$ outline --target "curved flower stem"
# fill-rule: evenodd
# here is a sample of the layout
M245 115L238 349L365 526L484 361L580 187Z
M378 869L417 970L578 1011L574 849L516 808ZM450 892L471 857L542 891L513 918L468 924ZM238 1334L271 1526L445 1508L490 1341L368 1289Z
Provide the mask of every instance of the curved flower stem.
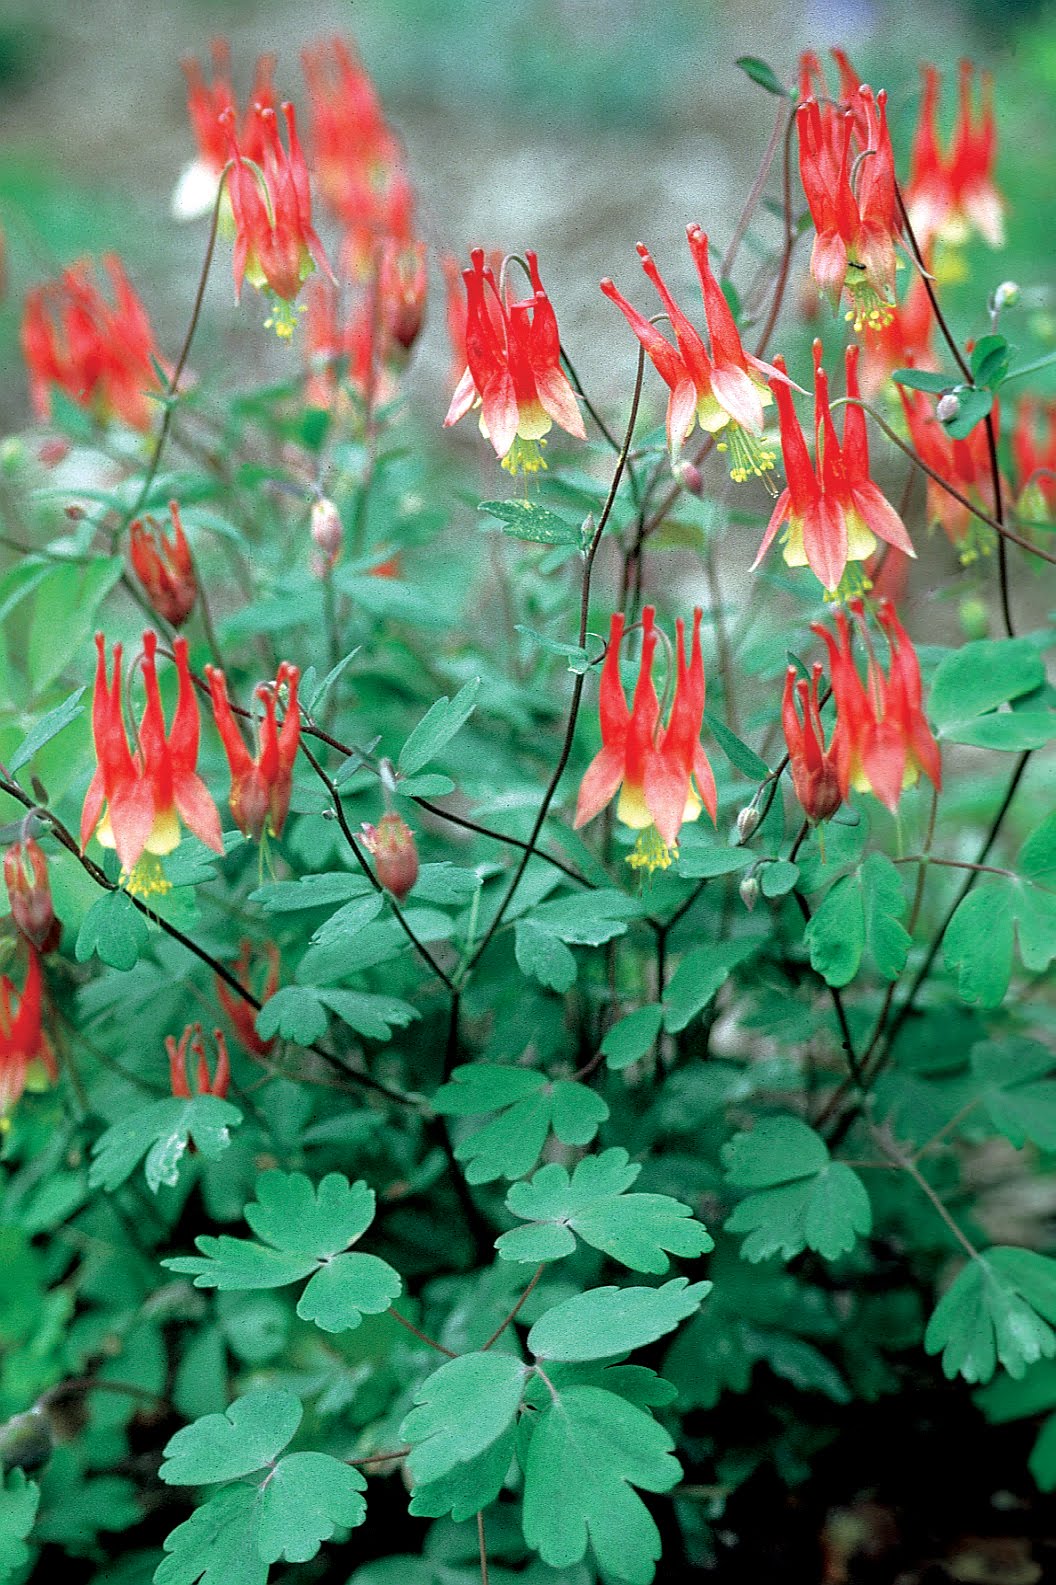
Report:
M931 478L953 498L979 520L990 527L1002 538L1014 543L1022 549L1056 566L1056 556L1033 544L1005 526L1003 522L981 510L951 485L935 470L930 467L891 427L870 403L858 398L841 397L832 399L831 405L833 409L843 405L856 405L862 408L887 437L895 445L923 472Z
M588 413L612 450L619 456L621 449L621 443L601 416L586 392L584 385L563 344L560 348L560 354L576 392L581 398ZM629 455L627 462L627 472L631 496L636 508L641 505L641 495L639 483L634 469L633 460Z
M187 331L166 394L162 421L143 483L135 504L127 514L123 526L124 528L140 514L149 496L169 434L180 381L184 372L199 321L217 238L220 208L228 171L226 166L220 176L212 213L208 241Z
M200 960L242 1000L259 1012L263 1003L244 986L224 963L214 957L196 941L153 910L138 897L110 880L96 863L81 851L76 840L60 819L50 811L43 809L15 782L0 775L0 789L26 808L33 808L46 822L56 838L101 889L111 892L123 891L137 911ZM305 1048L315 1053L343 1078L381 1095L394 1102L420 1110L428 1109L425 1097L398 1090L348 1065L340 1058L316 1042L311 1042Z
M540 1263L528 1284L508 1314L483 1345L481 1351L485 1352L490 1350L513 1321L539 1282L546 1268L546 1262Z
M767 318L755 350L755 355L758 359L763 357L776 324L782 306L797 238L792 225L791 194L791 136L796 123L794 115L790 115L785 129L782 182L782 203L784 223L784 241L780 263Z
M381 885L353 833L344 812L339 790L322 765L302 739L299 747L332 798L336 818L345 840L374 891L384 896L400 926L419 955L446 988L451 991L455 990L454 982L411 928L396 899Z
M463 971L463 980L474 968L495 935L516 892L546 820L549 810L570 755L586 674L578 673L575 678L568 720L561 750L528 839L528 845L493 918L479 945ZM586 555L581 591L578 644L583 647L586 641L592 571L598 548L612 511L631 445L640 399L644 369L644 349L640 348L630 412L625 437L602 512Z
M450 1359L457 1357L455 1351L451 1350L421 1330L394 1308L390 1306L386 1313L406 1330L426 1345Z
M792 107L784 98L779 105L773 128L758 171L720 265L720 279L728 279L737 255L753 215L758 205L783 136L787 139L788 131L785 117L791 117Z

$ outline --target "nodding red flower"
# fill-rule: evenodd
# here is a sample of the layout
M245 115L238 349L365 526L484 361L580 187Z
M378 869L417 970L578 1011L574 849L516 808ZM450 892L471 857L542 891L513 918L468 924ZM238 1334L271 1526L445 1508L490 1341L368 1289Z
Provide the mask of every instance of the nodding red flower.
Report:
M868 655L867 676L864 686L853 659L850 628L844 611L836 612L837 638L817 623L811 629L824 640L829 653L831 684L836 704L838 749L837 764L841 795L846 800L851 788L870 791L894 814L902 791L924 773L937 791L941 789L941 754L923 713L921 675L915 651L891 604L885 600L878 605L877 618L888 642L889 660L886 676L876 657L860 600L849 603Z
M198 708L190 673L186 638L176 637L173 647L178 677L177 703L167 738L156 669L157 635L149 630L143 633L142 667L146 700L138 731L138 745L134 753L129 749L121 703L122 644L113 645L113 678L108 686L104 634L96 634L97 666L92 715L93 733L98 764L84 800L80 832L82 852L94 831L102 845L115 848L124 871L130 878L129 889L143 894L170 889L156 861L149 863L144 855L162 856L174 850L180 839L180 819L206 845L222 854L223 847L218 810L196 770L200 731Z
M201 1023L196 1022L186 1026L178 1042L171 1036L166 1036L165 1044L169 1062L171 1092L174 1098L191 1099L193 1095L212 1095L222 1099L227 1096L230 1080L230 1063L225 1038L219 1027L213 1031L217 1054L214 1073L210 1076ZM191 1085L191 1057L196 1059L193 1091Z
M216 975L217 995L244 1048L256 1056L266 1056L274 1046L275 1038L264 1040L256 1032L257 1009L243 998L237 995L223 979ZM262 983L255 987L250 973L255 947L247 937L240 941L240 956L232 966L236 979L248 990L258 993L262 1006L278 991L280 974L280 959L278 949L274 942L265 943L263 949L266 961L266 972Z
M11 845L5 852L3 867L12 916L18 929L41 954L53 951L59 945L61 926L55 915L45 854L34 838L28 837Z
M260 160L251 167L235 134L233 110L222 113L232 163L227 182L235 225L233 264L236 293L240 294L244 279L272 296L272 318L267 322L281 338L291 337L297 316L292 306L306 278L317 265L332 277L327 257L312 224L310 187L307 165L297 135L295 113L292 104L284 103L281 108L286 123L288 149L281 142L276 111L271 106L254 106L252 111L262 145Z
M835 595L844 587L848 563L867 559L875 550L877 537L912 557L916 554L900 517L871 479L865 413L852 402L846 407L842 447L832 417L827 377L821 363L821 342L814 341L815 384L815 458L812 464L788 385L776 384L782 451L788 485L777 500L752 570L757 568L782 524L788 525L783 547L783 558L789 566L808 565L828 592ZM858 346L850 345L845 354L847 396L856 399L859 394L857 374ZM784 372L783 360L778 358L779 369Z
M1051 520L1056 514L1056 401L1050 400L1043 404L1032 396L1025 396L1018 401L1011 436L1011 445L1015 471L1015 488L1018 512L1026 519L1036 521Z
M189 118L197 147L197 156L182 172L172 198L171 207L174 218L190 221L210 212L216 200L219 181L229 157L229 144L221 117L229 113L237 119L237 104L231 81L230 47L224 38L216 38L211 43L211 80L207 84L197 58L186 57L181 63L187 82ZM275 106L273 79L275 56L267 55L258 58L247 106ZM239 135L240 145L246 158L260 164L263 152L259 124L247 108Z
M51 387L57 386L76 404L92 412L102 423L117 419L139 430L149 430L156 407L149 394L160 389L155 363L161 362L147 314L116 255L108 254L102 259L115 302L109 303L93 280L91 261L82 260L67 268L59 279L31 289L26 295L20 340L30 380L30 395L37 418L46 419L51 415Z
M382 333L382 356L390 359L407 355L419 335L424 318L427 289L426 254L425 243L418 241L406 243L388 237L381 246L376 288L379 298L379 317Z
M7 975L0 976L0 1132L9 1125L9 1113L22 1095L34 1065L40 1064L52 1083L57 1081L57 1069L53 1050L42 1028L43 985L39 957L31 945L28 949L28 968L16 1011L14 1007L15 986Z
M339 37L304 52L302 62L309 91L310 137L313 171L319 191L345 229L341 263L354 281L368 278L374 271L373 254L378 243L389 238L404 248L413 242L414 192L404 167L401 144L385 119L374 85L350 46Z
M977 424L965 439L953 439L937 417L933 397L899 385L899 392L913 445L924 462L987 515L994 515L993 483L985 424ZM927 477L926 508L929 523L940 525L964 565L992 552L996 537L993 529L972 514L970 508L954 498L935 478ZM996 432L999 426L998 403L991 409Z
M401 902L412 889L418 877L419 862L414 833L398 813L390 811L381 816L377 826L367 825L362 826L362 837L364 844L373 857L376 875L382 886Z
M130 554L132 565L154 608L163 619L178 628L189 618L198 597L194 565L182 525L178 503L173 499L168 505L174 531L171 540L153 518L135 519L130 526Z
M700 740L705 700L705 681L700 639L701 609L695 608L690 656L686 661L684 622L678 619L675 688L666 728L660 721L660 706L651 675L657 642L654 607L646 606L642 615L642 646L638 679L630 710L627 705L620 676L619 651L624 632L623 613L613 613L599 692L602 749L589 766L580 786L575 821L577 829L596 816L620 790L616 816L630 828L644 832L629 860L633 867L652 869L668 867L683 823L697 820L703 807L715 822L717 801L715 779Z
M514 300L508 284L501 288L492 269L485 266L483 248L471 251L471 268L463 272L467 303L466 328L467 366L453 397L443 425L451 426L479 403L481 432L488 438L503 466L512 474L535 471L546 466L541 447L554 422L576 438L585 440L585 429L572 387L560 367L560 339L555 312L541 283L536 254L529 250L525 256L533 295L523 300Z
M975 231L993 248L1004 245L1004 204L994 182L996 135L991 77L982 72L978 117L973 110L973 65L963 60L960 65L958 119L945 155L940 146L936 124L940 78L935 66L924 66L924 86L906 193L907 209L919 246L926 251L936 240L956 249Z
M881 390L896 369L908 367L935 372L940 366L933 347L934 315L923 277L914 270L903 301L892 306L890 318L883 325L866 324L863 334L862 388L869 401Z
M272 837L280 836L287 816L291 794L293 767L300 739L300 717L297 694L300 669L282 661L274 683L259 685L254 696L264 705L264 719L258 723L259 744L256 759L252 757L237 726L228 697L226 679L220 668L205 666L216 725L228 759L231 774L230 807L236 823L246 836L259 841L266 828ZM288 689L284 718L280 728L276 718L276 696L284 684Z
M842 107L822 106L812 94L796 110L801 181L816 233L810 264L812 278L836 308L845 289L852 305L846 316L858 332L866 325L881 325L889 318L895 295L896 246L901 230L895 187L894 159L886 117L886 91L875 94L861 82L845 57L839 57ZM812 87L808 72L801 85Z
M798 676L795 665L787 669L782 706L782 725L788 751L794 791L809 821L817 823L831 818L842 801L841 784L847 781L840 771L840 753L847 736L840 733L838 721L827 747L820 714L819 683L823 668L820 663L815 663L809 683Z
M711 351L672 297L648 249L641 242L636 246L645 274L657 290L675 336L676 347L623 297L609 278L601 281L601 290L621 311L670 391L666 424L672 464L677 462L681 448L696 424L712 434L723 434L718 448L729 452L732 479L740 483L752 475L763 477L774 465L776 453L763 442L764 407L771 399L766 380L785 377L777 368L745 352L732 313L709 263L707 236L698 224L687 225L688 242L700 281Z

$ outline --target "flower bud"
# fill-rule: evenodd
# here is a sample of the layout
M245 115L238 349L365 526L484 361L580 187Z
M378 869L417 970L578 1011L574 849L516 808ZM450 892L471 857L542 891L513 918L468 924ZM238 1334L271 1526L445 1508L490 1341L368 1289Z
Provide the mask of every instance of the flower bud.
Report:
M739 842L743 844L748 841L758 826L760 817L758 809L755 804L750 804L739 811L736 822L736 826Z
M311 511L311 537L314 543L323 554L327 570L335 565L340 555L343 542L343 527L340 514L334 502L328 498L320 496L313 504Z
M994 312L998 312L1004 308L1016 306L1022 293L1019 284L1013 281L1005 281L998 286L993 295Z
M943 394L938 401L935 414L941 423L946 424L956 419L960 412L960 400L957 394L951 391Z
M401 903L417 881L419 863L414 834L399 814L390 811L381 818L377 826L364 825L362 831L364 844L374 857L376 875L382 886Z
M748 910L752 911L758 899L760 890L759 883L754 875L750 874L742 878L739 887L739 893L742 901Z
M676 470L677 477L684 488L690 493L700 498L703 494L703 476L700 469L693 463L687 459L681 462Z
M8 891L12 916L23 935L41 952L52 952L58 945L62 928L54 913L45 855L36 840L28 837L24 842L14 843L6 852L4 858L4 875Z
M50 1421L46 1413L38 1404L29 1410L15 1415L0 1425L0 1474L18 1468L30 1476L49 1463L53 1448L53 1439Z
M152 518L134 520L130 527L130 556L133 568L153 607L162 618L178 629L189 618L197 597L197 586L192 558L183 530L177 501L171 501L169 508L173 526L171 541Z

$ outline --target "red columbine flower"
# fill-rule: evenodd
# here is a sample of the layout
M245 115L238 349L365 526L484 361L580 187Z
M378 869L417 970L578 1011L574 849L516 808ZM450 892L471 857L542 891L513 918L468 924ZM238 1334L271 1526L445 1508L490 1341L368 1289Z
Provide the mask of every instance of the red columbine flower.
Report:
M110 304L92 279L90 262L83 259L66 270L58 280L30 290L26 296L21 333L22 347L29 375L31 400L38 419L51 416L51 386L58 386L75 403L91 411L102 422L118 419L134 428L148 430L155 410L149 392L158 392L159 384L155 364L159 359L149 319L117 256L109 253L103 260L115 301Z
M12 845L5 851L3 868L12 915L19 930L38 951L45 953L56 950L61 934L61 926L54 913L46 857L36 840L29 837Z
M290 103L281 106L286 123L288 150L282 146L275 109L265 106L252 107L262 145L260 160L251 168L235 134L233 110L224 111L221 119L226 130L232 163L228 184L236 230L233 259L236 293L240 293L244 279L271 296L272 318L265 322L283 338L291 337L297 318L292 306L304 281L317 265L332 275L325 253L312 224L308 168L297 135L295 112Z
M819 702L819 682L823 669L820 663L815 663L810 683L798 677L796 667L791 665L787 669L782 706L782 725L789 756L795 793L808 819L814 824L832 817L842 800L841 784L846 782L846 773L840 774L840 754L847 737L840 732L838 722L826 747Z
M255 1027L257 1012L253 1005L232 991L224 980L216 976L217 995L244 1048L256 1056L268 1056L275 1043L274 1038L265 1040L258 1035ZM263 1006L279 987L280 967L279 950L273 941L263 945L267 968L263 982L259 987L259 1000ZM254 949L253 945L247 937L240 941L240 956L232 966L236 978L248 990L254 990L250 972Z
M130 555L133 567L153 607L161 617L175 627L181 627L192 612L197 596L197 588L194 565L182 525L178 503L174 499L168 504L174 532L171 540L153 518L135 519L130 526Z
M782 451L788 485L777 500L752 570L757 568L782 524L789 524L782 553L788 566L809 565L828 593L837 595L844 584L847 563L865 560L875 550L877 537L912 557L915 553L902 520L871 479L865 416L860 406L847 405L842 447L837 437L831 411L827 377L820 363L821 342L814 341L815 382L815 459L812 464L788 384L776 384ZM857 364L858 348L852 344L845 352L847 396L858 398ZM780 373L784 373L783 359L777 358Z
M670 391L667 415L667 437L673 465L677 461L683 444L696 425L713 434L723 433L718 449L730 451L731 476L740 483L753 474L761 477L774 466L775 454L763 441L764 407L771 399L765 380L777 376L776 368L744 352L733 315L709 264L707 236L697 224L687 226L689 245L700 279L711 349L710 356L702 338L673 299L647 247L636 245L645 273L658 292L676 337L676 348L620 294L610 279L601 281L601 291L618 306Z
M937 791L941 789L941 755L923 712L920 668L913 646L889 602L881 602L876 615L888 641L890 659L886 676L876 658L860 600L851 601L851 609L863 640L868 659L867 678L863 686L853 659L850 629L844 611L836 612L837 638L817 623L811 629L823 639L829 651L831 682L836 704L839 745L837 761L841 795L846 800L851 787L872 792L894 815L903 789L915 783L923 771Z
M934 240L954 248L961 246L975 230L992 248L1004 245L1004 204L994 184L996 138L991 77L983 72L979 116L973 115L973 65L963 60L960 66L959 114L952 139L945 156L940 148L936 126L940 73L931 65L924 67L924 87L906 194L907 208L919 246L926 251Z
M845 288L852 303L847 316L858 332L867 324L882 324L890 315L895 293L896 246L901 228L897 208L893 156L887 124L885 90L874 96L868 85L854 84L854 71L841 61L842 92L847 107L837 114L831 106L821 107L816 97L810 97L796 109L801 181L816 233L810 268L815 282L836 307Z
M210 1077L201 1023L187 1024L178 1042L171 1036L166 1036L165 1042L169 1063L171 1092L174 1098L191 1099L194 1094L215 1096L222 1099L227 1096L230 1080L230 1063L224 1035L218 1027L213 1031L217 1054L214 1072ZM196 1058L195 1089L191 1088L191 1057Z
M222 854L223 846L218 811L196 769L200 733L198 707L189 669L187 640L177 636L173 645L178 677L177 705L167 738L156 670L157 635L149 630L143 633L142 666L146 699L134 755L129 749L121 705L121 644L115 643L112 684L107 683L105 638L101 632L96 635L97 667L92 716L94 740L98 764L86 794L81 821L82 852L94 831L102 846L115 847L131 890L145 895L169 889L156 858L174 850L180 839L180 819L206 845Z
M454 394L443 425L451 426L476 404L481 405L480 427L509 473L533 472L546 466L542 453L543 439L555 422L576 438L585 440L585 431L573 389L560 367L560 340L555 312L541 283L535 252L525 253L533 296L515 302L509 289L501 290L492 269L485 267L482 247L471 251L472 268L463 272L467 301L466 338L467 367Z
M418 877L419 862L414 833L398 813L390 811L383 815L376 826L366 824L362 828L363 842L373 857L376 875L382 886L401 902L412 889Z
M211 43L212 77L207 84L197 60L189 56L181 62L188 86L188 113L197 146L197 157L182 171L171 201L172 214L179 220L192 220L210 212L216 200L218 184L229 157L229 145L222 116L228 113L237 118L237 105L231 81L230 49L226 39L216 38ZM274 107L275 99L273 81L275 56L267 55L258 58L248 105ZM259 124L248 109L242 124L239 142L246 158L260 164L263 152Z
M993 486L986 428L981 422L963 439L952 439L936 415L934 397L899 385L899 392L913 445L924 462L982 511L994 515ZM940 525L957 552L962 563L967 564L993 551L995 532L946 491L937 480L929 476L927 481L926 508L929 522ZM992 411L995 430L1000 426L997 402Z
M677 666L674 695L666 729L660 721L660 707L651 675L657 642L653 606L647 606L642 614L642 647L638 679L630 711L627 706L620 675L619 650L624 631L623 613L613 613L599 692L602 749L589 766L580 787L575 818L576 829L595 817L620 790L616 816L625 824L644 833L628 860L635 868L667 868L683 822L697 820L703 806L714 823L717 804L714 776L700 741L705 699L705 682L700 639L701 609L695 608L690 662L686 663L684 622L677 620Z
M9 1112L21 1097L34 1064L41 1064L52 1084L57 1081L57 1067L51 1046L42 1029L42 977L38 953L31 946L28 950L28 969L16 1011L12 1008L15 986L7 975L0 976L0 1132L9 1126Z
M868 324L864 326L862 381L864 394L871 400L877 395L895 370L907 366L933 372L940 367L933 348L934 315L922 275L913 271L904 300L893 306L890 319L883 325Z
M1015 467L1015 485L1017 508L1022 517L1035 521L1051 520L1056 514L1056 401L1049 400L1042 405L1035 396L1025 396L1018 402L1011 435L1012 454Z
M274 684L260 684L254 696L264 704L264 720L258 723L259 745L256 759L252 757L235 722L228 697L225 673L210 665L205 666L217 729L223 742L231 773L230 809L243 834L259 842L266 830L274 837L280 836L287 816L291 793L293 767L300 739L300 719L297 694L300 669L282 661ZM276 722L276 693L284 684L289 688L281 729Z

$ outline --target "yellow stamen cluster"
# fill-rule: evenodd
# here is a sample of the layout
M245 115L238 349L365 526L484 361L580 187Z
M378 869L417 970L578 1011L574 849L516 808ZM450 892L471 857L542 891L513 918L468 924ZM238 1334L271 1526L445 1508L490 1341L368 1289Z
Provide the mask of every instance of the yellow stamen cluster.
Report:
M778 493L766 474L776 466L776 452L763 438L753 436L740 425L732 420L723 432L723 438L717 443L717 451L729 453L730 475L734 482L743 483L753 476L761 478L774 496Z
M990 526L973 517L966 527L962 538L957 541L957 550L960 563L964 566L970 565L981 557L991 556L996 543L996 534Z
M677 847L671 848L661 837L654 824L642 831L626 860L631 869L647 871L650 875L658 869L666 870L679 853Z
M154 896L164 895L172 890L172 885L165 875L162 863L158 856L145 851L130 873L122 871L121 880L130 894L145 899Z
M288 301L280 297L269 289L265 289L265 295L269 302L270 313L264 324L264 328L273 329L278 337L283 340L291 340L297 327L299 316L306 311L305 305Z
M519 473L530 474L547 469L547 463L542 453L547 441L543 439L525 439L517 435L508 453L501 461L501 466L514 477Z
M848 561L839 584L834 591L824 590L824 599L826 603L838 604L847 602L855 598L863 598L873 587L872 581L867 575L861 563Z
M852 324L855 333L859 334L866 328L872 331L880 331L892 322L894 317L894 305L883 298L864 276L860 279L852 279L851 272L863 268L849 263L845 285L853 306L844 315L845 321Z

